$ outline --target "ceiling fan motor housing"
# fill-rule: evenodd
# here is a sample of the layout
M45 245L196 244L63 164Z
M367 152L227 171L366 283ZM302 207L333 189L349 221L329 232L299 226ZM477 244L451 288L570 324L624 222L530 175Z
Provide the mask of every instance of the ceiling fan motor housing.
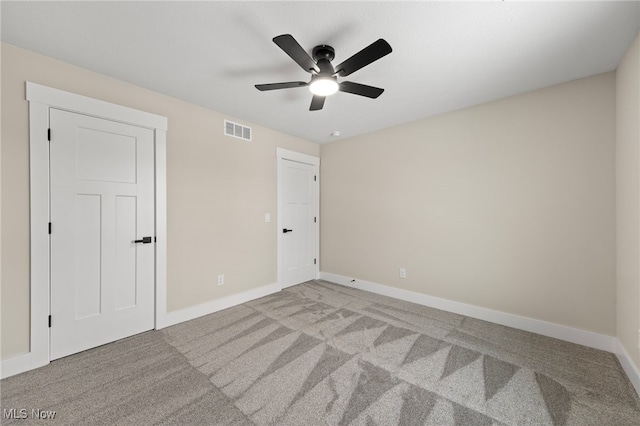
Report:
M335 52L334 48L328 45L318 45L313 48L312 52L313 58L317 61L324 59L328 61L332 61L335 57Z

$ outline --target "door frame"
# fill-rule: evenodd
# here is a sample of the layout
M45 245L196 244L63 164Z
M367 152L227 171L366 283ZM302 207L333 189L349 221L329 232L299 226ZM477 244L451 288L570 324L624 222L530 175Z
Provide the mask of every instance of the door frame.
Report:
M167 118L161 116L26 81L26 99L29 105L30 185L30 332L29 370L48 364L50 360L50 338L49 327L50 303L50 242L48 226L50 219L50 157L48 136L49 126L49 110L53 108L150 129L154 131L155 201L155 235L157 239L155 246L155 329L162 328L166 319L166 144Z
M276 204L277 213L277 281L281 291L283 288L283 267L282 263L283 257L283 249L282 232L278 232L285 226L282 223L283 220L280 207L282 199L281 183L282 173L280 170L279 159L283 159L311 165L315 166L317 179L316 183L315 206L315 216L317 220L314 227L315 233L315 257L317 260L315 267L315 278L319 279L320 255L320 234L319 230L320 222L320 158L277 147L276 150L277 186L277 206Z

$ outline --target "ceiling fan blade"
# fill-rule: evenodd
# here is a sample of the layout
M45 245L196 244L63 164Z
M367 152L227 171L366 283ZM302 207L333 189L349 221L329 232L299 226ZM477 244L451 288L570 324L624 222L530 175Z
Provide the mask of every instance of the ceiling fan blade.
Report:
M311 70L318 72L320 71L315 62L308 54L290 34L284 34L273 38L273 41L286 53L302 68L307 72L311 72Z
M384 91L384 89L375 87L352 82L345 81L339 84L339 91L350 93L371 98L376 98L380 96Z
M323 107L326 97L322 96L314 95L309 110L312 111L321 110Z
M341 76L347 76L352 73L373 62L392 52L391 46L383 39L380 39L363 49L335 67L337 73Z
M295 82L288 82L278 83L264 84L260 84L254 85L258 90L263 91L282 89L301 87L308 86L309 83L300 81Z

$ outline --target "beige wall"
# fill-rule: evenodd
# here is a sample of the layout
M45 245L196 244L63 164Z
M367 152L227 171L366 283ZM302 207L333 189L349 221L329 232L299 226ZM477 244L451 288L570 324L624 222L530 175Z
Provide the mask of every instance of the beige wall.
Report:
M615 97L615 73L611 72L361 136L321 146L321 271L350 277L604 334L615 335ZM407 268L407 279L399 279L398 268Z
M264 223L264 213L276 214L276 146L316 156L320 155L318 145L240 120L234 120L253 127L253 142L222 136L223 118L234 118L2 43L2 90L1 173L2 195L1 230L2 234L1 305L1 357L5 358L29 351L29 184L28 107L25 97L25 80L161 115L168 117L167 149L168 243L168 310L172 311L276 282L276 222ZM220 287L215 284L217 275L225 273L225 285Z
M637 367L640 368L639 332L640 328L640 34L634 41L617 70L616 77L616 108L617 114L616 127L617 133L616 148L617 194L617 336Z

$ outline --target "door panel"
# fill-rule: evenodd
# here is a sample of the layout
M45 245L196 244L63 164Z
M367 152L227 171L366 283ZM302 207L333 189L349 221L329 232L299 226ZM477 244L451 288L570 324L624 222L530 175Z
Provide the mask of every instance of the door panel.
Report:
M95 316L101 314L101 277L100 270L101 248L101 229L100 225L101 209L101 195L77 194L75 198L76 219L75 252L75 258L73 262L75 266L75 282L83 285L74 286L75 314L75 319L78 320Z
M50 144L51 160L51 304L52 326L50 330L50 358L55 359L151 329L154 325L154 244L135 244L135 240L154 235L154 136L152 130L63 111L50 109L50 120L52 139Z
M75 130L77 135L76 144L76 175L78 179L115 182L136 183L136 138L131 136L112 133L95 129L79 127Z
M115 292L116 297L114 306L116 310L124 309L136 306L136 250L130 249L132 244L131 236L137 234L136 229L136 198L129 196L116 196L116 269Z
M317 173L317 166L279 158L279 182L278 189L280 193L281 225L279 231L283 233L283 229L291 229L291 232L284 233L280 236L282 248L281 252L282 286L286 287L308 281L316 278L317 265L313 262L317 258L316 249L316 224L314 220L316 209L316 198L317 184L314 178Z

